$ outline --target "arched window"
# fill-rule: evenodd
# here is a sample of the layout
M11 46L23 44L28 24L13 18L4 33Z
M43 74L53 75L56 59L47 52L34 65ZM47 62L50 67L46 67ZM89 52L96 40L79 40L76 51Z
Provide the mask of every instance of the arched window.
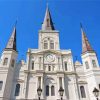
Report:
M81 97L83 98L87 98L86 97L84 86L80 86Z
M85 62L86 68L87 69L89 69L89 65L87 61Z
M45 39L44 44L44 49L48 49L48 43Z
M67 71L67 62L64 63L65 67L65 71Z
M16 84L15 95L15 96L19 96L20 90L20 84Z
M50 42L50 49L54 49L54 41L52 39Z
M14 58L11 63L11 66L14 67L15 63L15 62Z
M54 86L51 86L51 96L54 96L55 94L55 90Z
M46 96L49 96L49 86L47 84L46 89Z
M32 61L32 70L34 70L34 61Z
M3 64L3 65L7 65L8 61L8 58L5 58Z
M92 60L93 67L97 67L96 62L95 60Z
M3 81L0 81L0 90L2 90Z
M51 66L48 66L48 71L51 71Z

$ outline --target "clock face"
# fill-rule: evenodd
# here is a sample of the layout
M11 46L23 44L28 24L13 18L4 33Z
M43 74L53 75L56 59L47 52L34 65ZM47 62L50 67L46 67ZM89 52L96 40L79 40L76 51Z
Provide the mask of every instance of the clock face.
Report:
M55 59L55 55L51 54L47 54L49 55L46 55L46 61L49 62L53 62Z

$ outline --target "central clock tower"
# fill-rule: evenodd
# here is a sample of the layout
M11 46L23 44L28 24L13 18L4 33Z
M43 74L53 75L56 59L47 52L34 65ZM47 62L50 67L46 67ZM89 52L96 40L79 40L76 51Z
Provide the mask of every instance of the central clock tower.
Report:
M47 7L45 16L44 21L42 25L42 27L40 31L39 32L39 49L48 49L59 50L60 49L59 42L59 31L55 30L52 20L50 12L48 8L49 7Z

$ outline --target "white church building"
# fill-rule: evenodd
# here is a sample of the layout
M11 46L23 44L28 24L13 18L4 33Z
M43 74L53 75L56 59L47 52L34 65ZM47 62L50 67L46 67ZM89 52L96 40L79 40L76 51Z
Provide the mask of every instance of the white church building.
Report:
M47 6L44 19L41 30L39 31L38 44L38 49L28 49L27 54L26 62L23 60L19 61L21 62L16 62L18 53L16 47L16 39L17 41L16 34L16 27L14 27L13 31L5 49L3 51L0 60L0 100L37 100L39 99L37 91L38 87L42 89L40 99L43 100L61 100L61 96L59 93L59 89L63 88L63 93L62 100L96 100L96 98L93 93L94 88L96 88L100 91L100 70L98 61L96 53L91 46L81 25L82 41L82 55L81 53L82 63L78 61L77 60L74 64L72 53L70 49L66 50L62 50L60 49L59 36L59 31L55 29L54 25L53 24L50 12Z

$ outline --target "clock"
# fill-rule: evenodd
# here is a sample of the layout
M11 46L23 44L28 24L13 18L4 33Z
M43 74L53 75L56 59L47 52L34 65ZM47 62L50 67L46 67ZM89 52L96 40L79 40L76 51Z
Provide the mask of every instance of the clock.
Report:
M46 59L47 62L53 62L55 59L55 55L51 54L47 54L45 59Z

